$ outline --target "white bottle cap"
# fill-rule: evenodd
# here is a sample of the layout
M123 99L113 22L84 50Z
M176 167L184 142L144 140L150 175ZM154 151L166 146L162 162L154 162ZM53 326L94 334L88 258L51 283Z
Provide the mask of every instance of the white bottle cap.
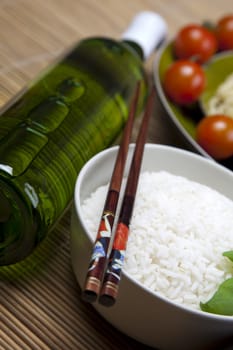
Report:
M122 35L122 40L128 40L132 41L136 43L142 48L143 54L144 59L147 59L152 53L161 41L165 38L167 31L167 26L165 20L158 14L154 12L149 11L145 11L138 14L133 20L126 31Z

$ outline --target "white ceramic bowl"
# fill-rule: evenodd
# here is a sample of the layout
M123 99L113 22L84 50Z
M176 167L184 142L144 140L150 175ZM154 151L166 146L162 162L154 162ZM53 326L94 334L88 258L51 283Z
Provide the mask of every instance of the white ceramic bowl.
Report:
M216 349L223 349L223 343L233 335L233 317L210 314L200 311L195 311L178 305L150 291L135 281L127 274L123 272L118 299L115 305L109 308L102 306L97 303L93 305L101 315L119 330L143 343L162 350L178 350L187 349L191 350ZM71 227L71 250L73 269L78 282L82 288L83 287L92 249L93 241L90 234L87 230L83 220L81 202L85 198L99 186L107 183L110 178L118 147L115 146L96 155L82 169L78 177L75 190ZM163 170L179 175L212 187L233 200L233 173L211 160L187 151L167 146L146 144L143 159L142 170L156 171ZM135 145L130 145L130 154Z

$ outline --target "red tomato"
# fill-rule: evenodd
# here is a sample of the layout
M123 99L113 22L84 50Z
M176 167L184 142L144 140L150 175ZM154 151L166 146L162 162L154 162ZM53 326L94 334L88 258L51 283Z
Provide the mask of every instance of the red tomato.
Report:
M197 127L196 133L196 137L197 141L204 150L211 156L216 159L224 159L229 157L233 155L233 118L223 115L211 115L213 116L208 116L202 119L199 123Z
M178 59L187 59L193 57L195 57L196 62L203 63L207 61L217 50L217 40L215 36L212 32L200 25L195 24L191 24L184 27L179 31L174 41L174 53Z
M180 105L187 105L192 103L196 101L204 89L205 87L205 75L203 70L201 66L194 62L187 60L177 60L169 67L165 73L163 84L165 92L170 99L174 102Z
M228 15L221 18L218 22L216 28L216 36L218 41L219 49L222 50L229 50L233 49L233 13L232 15Z

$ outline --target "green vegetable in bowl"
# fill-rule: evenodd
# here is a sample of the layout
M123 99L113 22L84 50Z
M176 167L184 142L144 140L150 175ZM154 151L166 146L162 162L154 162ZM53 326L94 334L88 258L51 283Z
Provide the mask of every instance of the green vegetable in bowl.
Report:
M222 91L219 91L219 89L224 82L230 77L233 72L233 51L226 51L228 52L223 52L216 55L207 63L206 63L204 67L206 79L207 84L205 89L200 97L199 101L205 115L212 113L211 114L215 113L220 112L219 110L212 111L213 107L211 107L212 102L211 102L214 97L218 97L218 106L220 101L218 94L221 98L221 100L225 100L227 96L224 90L224 96ZM230 93L229 87L229 82L227 88L229 90L228 93ZM224 114L228 114L225 109ZM224 86L220 89L223 90ZM223 113L223 108L221 111Z
M226 280L221 284L216 292L210 300L205 303L200 303L201 310L206 312L224 315L227 315L232 316L233 314L233 278L230 278ZM227 257L233 262L233 250L225 252L222 255Z

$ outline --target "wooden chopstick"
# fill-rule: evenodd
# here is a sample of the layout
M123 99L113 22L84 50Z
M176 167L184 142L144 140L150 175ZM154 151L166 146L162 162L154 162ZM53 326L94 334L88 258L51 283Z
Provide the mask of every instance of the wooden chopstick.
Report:
M99 294L107 260L107 255L115 217L124 171L131 135L139 97L140 84L138 81L134 95L131 102L128 119L124 131L122 140L118 152L107 195L98 230L87 274L84 288L82 296L85 301L94 302L97 298Z
M102 305L111 306L115 303L118 293L119 285L127 244L129 231L129 227L133 210L136 193L141 166L149 121L150 116L152 112L155 91L153 87L148 100L142 122L137 139L135 148L130 168L125 191L124 196L116 229L112 249L100 294L99 301Z

